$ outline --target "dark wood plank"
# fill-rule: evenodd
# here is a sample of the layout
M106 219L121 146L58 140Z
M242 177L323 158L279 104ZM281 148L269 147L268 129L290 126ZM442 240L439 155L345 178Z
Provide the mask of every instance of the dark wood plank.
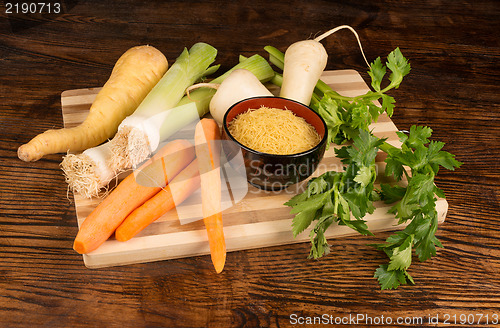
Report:
M289 327L291 313L311 317L326 314L340 317L359 314L396 318L406 316L424 317L427 327L430 318L464 314L489 315L500 314L499 163L500 69L500 7L496 0L388 1L233 1L175 1L146 3L139 1L68 1L63 1L63 13L51 15L6 15L2 2L0 20L0 326L5 327L41 326L60 327ZM439 228L438 235L444 246L431 261L412 264L411 271L417 286L404 286L394 291L380 291L372 273L386 257L366 244L383 241L390 233L381 233L372 238L354 236L334 240L331 255L318 261L306 260L310 245L306 243L229 253L223 274L214 275L209 256L204 256L97 270L86 270L81 259L71 248L77 229L74 210L59 167L61 155L52 155L34 163L24 163L17 159L16 148L47 128L62 127L60 93L65 90L100 86L105 82L116 59L129 47L145 43L157 46L172 62L183 48L201 40L213 45L219 50L218 61L224 70L235 64L238 55L265 54L262 48L269 44L283 50L292 42L312 36L342 24L352 25L359 33L369 60L386 55L398 45L412 64L412 71L392 94L398 100L393 120L400 129L407 129L414 124L430 125L434 131L434 139L446 142L445 150L453 152L464 165L455 172L441 171L436 182L445 192L450 206L446 222ZM326 39L325 45L330 55L327 69L357 69L368 82L369 77L354 38L347 30Z

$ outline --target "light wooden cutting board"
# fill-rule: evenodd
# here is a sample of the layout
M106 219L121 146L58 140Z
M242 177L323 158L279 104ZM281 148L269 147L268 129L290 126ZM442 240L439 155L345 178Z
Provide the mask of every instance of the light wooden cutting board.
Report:
M98 249L82 257L87 268L97 268L209 254L209 248L205 228L202 220L182 225L174 209L160 218L128 242L119 242L112 237ZM288 190L277 193L263 191L249 185L247 194L239 203L223 212L224 229L227 251L232 251L302 242L309 242L309 231L304 232L295 239L292 234L291 227L292 216L289 212L290 208L282 205L294 195ZM90 88L66 91L61 94L62 111L65 128L79 124L84 120L93 101L100 88ZM325 71L321 79L339 93L348 96L364 94L369 88L357 71L351 70ZM378 231L402 229L392 215L386 212L391 207L377 201L375 213L365 217L369 229L374 232ZM375 136L388 138L388 142L396 146L401 145L396 134L397 129L389 117L383 115L372 126ZM78 223L79 227L86 217L99 203L100 199L87 199L75 193L74 198ZM340 170L342 166L340 161L335 157L333 147L330 147L317 171L312 176L317 176L328 170ZM328 238L358 234L346 226L331 226L326 234ZM440 198L437 202L437 210L440 223L444 221L448 207L446 200ZM382 159L377 159L379 170L383 171ZM300 185L290 189L300 190ZM189 199L185 201L189 204Z

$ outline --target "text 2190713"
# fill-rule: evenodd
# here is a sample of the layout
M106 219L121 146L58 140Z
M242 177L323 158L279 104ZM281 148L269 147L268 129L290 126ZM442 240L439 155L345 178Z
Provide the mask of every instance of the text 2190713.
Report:
M49 14L56 14L61 13L61 3L55 2L56 3L42 2L23 2L17 3L5 2L5 13L8 14L44 14L42 13Z

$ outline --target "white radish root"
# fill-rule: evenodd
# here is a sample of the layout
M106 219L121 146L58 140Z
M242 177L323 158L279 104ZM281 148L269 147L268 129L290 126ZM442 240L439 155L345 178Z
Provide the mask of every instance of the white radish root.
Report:
M321 75L326 67L328 56L326 50L320 42L315 40L302 40L294 43L288 47L285 53L283 75L283 81L279 96L294 100L306 105L310 104L313 91Z
M222 124L223 118L228 109L234 104L242 100L253 97L262 96L274 96L260 81L253 73L245 69L236 69L229 74L229 75L221 84L207 83L199 83L187 89L188 96L191 90L202 87L208 87L217 89L217 91L212 98L209 105L210 112L215 121L219 124Z
M351 26L347 25L342 25L337 27L336 27L322 34L314 39L314 40L319 42L320 41L342 29L349 29L355 36L357 40L360 50L365 61L368 66L370 66L370 65L364 53L360 39L358 33Z

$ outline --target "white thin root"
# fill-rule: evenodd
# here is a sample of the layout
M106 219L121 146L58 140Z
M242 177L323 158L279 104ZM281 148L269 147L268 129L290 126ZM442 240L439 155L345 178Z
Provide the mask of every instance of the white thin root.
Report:
M343 25L336 27L322 34L314 39L314 40L319 42L320 41L334 33L340 30L344 29L348 29L355 35L363 57L369 68L371 66L370 65L364 53L360 39L358 34L357 33L351 26L347 25Z
M97 166L91 158L84 154L67 154L63 159L61 166L64 173L66 182L67 182L69 189L87 198L96 197L102 197L107 193L106 187L108 182L101 181L97 172Z
M195 90L202 87L206 87L214 89L218 89L220 85L221 84L213 83L199 83L192 85L185 90L185 92L187 96L190 100L194 100L190 97L190 92L193 90Z

